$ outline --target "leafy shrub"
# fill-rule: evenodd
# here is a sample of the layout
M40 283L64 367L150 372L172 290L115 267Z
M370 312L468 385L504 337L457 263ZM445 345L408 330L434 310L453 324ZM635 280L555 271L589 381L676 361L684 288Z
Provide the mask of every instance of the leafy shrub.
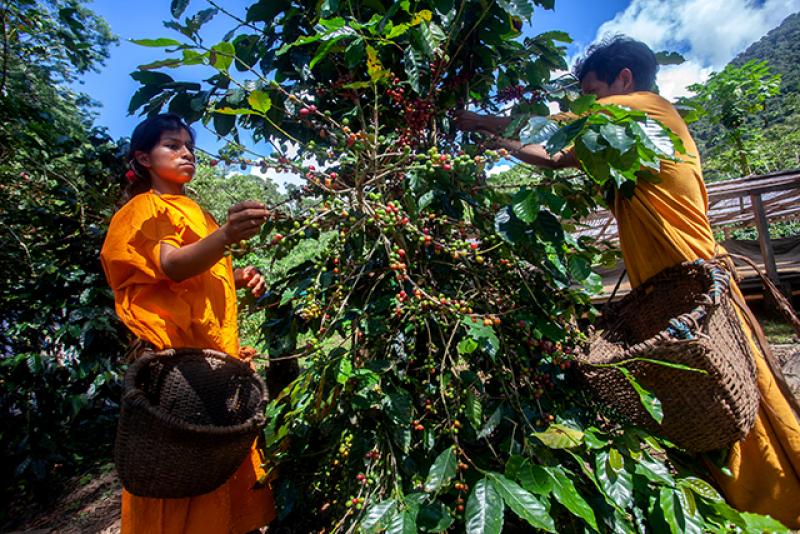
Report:
M115 206L122 176L121 146L91 126L86 98L70 91L64 84L104 60L111 38L104 23L76 2L21 1L3 6L8 53L3 65L0 110L0 222L0 326L0 449L4 457L2 472L5 492L17 492L16 486L48 495L53 474L87 457L110 450L117 410L119 362L125 339L114 316L113 301L99 262L99 250L107 221Z
M600 204L604 193L628 194L640 179L650 179L664 156L643 128L649 120L642 112L596 105L591 97L580 97L571 78L550 79L553 71L566 68L560 31L522 39L520 27L537 6L552 7L552 1L421 0L416 2L260 1L252 3L223 41L209 47L200 37L203 24L227 9L216 4L182 19L188 0L172 2L174 19L166 23L182 37L142 41L143 45L168 47L170 55L141 69L206 64L217 73L197 88L165 75L135 75L144 82L131 104L153 114L164 106L212 124L220 136L229 135L242 163L305 176L302 198L285 205L250 252L285 257L309 240L318 243L315 256L292 267L264 298L263 334L272 359L303 361L303 372L269 405L266 441L271 462L284 476L277 485L278 526L297 532L438 532L457 528L472 533L496 533L516 527L555 531L726 531L782 528L771 519L735 512L698 474L699 466L668 461L681 452L642 431L614 424L585 393L572 368L575 349L584 341L578 323L595 313L589 301L600 280L590 267L602 252L589 240L572 237L573 222ZM511 193L486 186L486 169L507 155L453 131L449 110L471 103L489 110L512 104L511 133L555 153L573 143L583 171L568 177L552 174ZM567 125L548 120L546 100L557 101L580 117ZM238 148L241 129L266 145L258 157ZM656 419L661 417L659 400L642 390L642 400Z

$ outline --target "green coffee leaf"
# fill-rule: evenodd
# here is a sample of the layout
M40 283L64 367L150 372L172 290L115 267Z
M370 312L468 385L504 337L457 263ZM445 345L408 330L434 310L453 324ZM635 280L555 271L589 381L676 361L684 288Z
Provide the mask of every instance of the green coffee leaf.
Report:
M491 480L492 484L503 499L504 503L519 517L527 522L534 527L551 532L555 532L555 525L547 507L532 494L524 489L516 483L508 479L504 476L498 473L491 472L486 475Z
M480 429L482 422L482 406L480 401L474 393L470 390L469 390L466 397L465 405L467 418L474 429Z
M424 61L421 54L412 46L407 46L404 55L404 68L411 86L414 91L419 94L421 93L420 78L421 80L421 70L423 62Z
M669 527L671 534L680 534L681 532L678 521L676 506L675 490L665 487L661 487L659 494L659 505L663 514L664 519Z
M235 49L232 43L226 42L220 42L212 47L209 57L209 63L221 72L226 73L231 65L235 55Z
M129 41L140 46L151 47L160 47L181 46L180 42L176 40L167 38L160 38L156 39L132 39Z
M547 446L554 449L567 449L574 448L582 444L583 436L583 432L560 424L551 424L546 431L531 434Z
M412 513L405 511L398 511L391 517L387 530L386 528L386 534L417 534L416 520Z
M509 15L521 17L525 19L530 19L533 14L533 5L527 0L498 0L497 3Z
M523 488L532 493L543 496L549 495L553 488L553 479L548 472L545 467L533 463L527 460L520 468L517 474L517 478L520 482Z
M540 210L540 205L538 197L535 191L529 190L524 188L516 194L512 200L512 209L517 217L524 222L529 224L534 222Z
M190 0L172 0L170 8L171 13L174 18L178 18L182 16L188 6Z
M391 498L371 506L366 512L363 520L361 521L360 526L365 532L375 532L382 528L386 528L386 525L393 516L397 503L395 499Z
M590 526L595 530L598 530L597 521L593 509L578 491L572 479L573 475L569 475L560 467L556 467L549 471L553 481L553 493L559 502L575 515L582 518Z
M264 113L270 110L272 103L270 98L268 94L262 91L257 90L250 93L248 97L248 102L253 109L259 112Z
M504 516L504 504L502 498L488 478L484 478L477 482L467 501L465 513L466 530L467 534L500 534L503 528Z
M520 132L519 138L522 143L529 144L545 144L561 129L558 123L545 117L535 116L530 119L526 125Z
M637 393L643 405L647 411L653 418L656 422L661 423L664 416L661 401L650 392L641 386L635 379L629 371L623 367L617 367L623 374Z
M424 487L426 492L431 493L437 492L450 482L456 473L457 465L457 458L451 446L445 450L436 458L429 471Z

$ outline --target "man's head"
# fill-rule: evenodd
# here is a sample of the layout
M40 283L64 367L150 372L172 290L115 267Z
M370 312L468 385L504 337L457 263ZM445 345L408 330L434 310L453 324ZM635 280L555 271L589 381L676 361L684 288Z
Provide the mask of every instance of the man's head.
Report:
M581 84L582 91L586 94L594 94L600 98L613 95L624 94L636 91L649 91L654 89L658 65L655 54L646 44L622 35L618 35L591 46L585 57L578 62L575 68L575 74Z

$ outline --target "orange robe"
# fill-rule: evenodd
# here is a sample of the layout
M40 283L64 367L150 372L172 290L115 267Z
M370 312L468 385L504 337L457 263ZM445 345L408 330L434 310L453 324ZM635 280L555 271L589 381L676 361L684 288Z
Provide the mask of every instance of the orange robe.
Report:
M707 218L708 200L697 149L686 125L672 105L660 96L648 91L602 98L599 103L620 105L643 111L666 126L682 139L687 155L679 155L681 162L662 161L659 183L640 182L629 200L617 194L612 209L617 220L623 257L632 286L636 286L666 268L685 261L692 261L699 258L708 259L715 255L716 244ZM726 475L715 469L713 475L729 503L741 510L770 515L792 528L800 528L800 421L781 392L765 359L754 343L751 336L757 367L757 379L761 402L755 426L746 438L732 446L727 465L733 476ZM743 322L746 332L751 333L747 324Z
M160 247L163 242L179 247L198 241L219 227L195 202L183 195L158 195L152 191L134 197L113 216L100 256L109 283L114 292L117 315L134 334L159 349L178 347L210 348L237 356L239 349L236 296L231 259L223 258L206 272L179 283L166 278L160 266ZM211 493L185 499L157 499L134 496L122 490L122 533L133 534L149 533L158 534L241 534L264 526L274 518L274 504L269 486L259 486L258 481L264 477L263 459L254 445L249 456L229 480Z

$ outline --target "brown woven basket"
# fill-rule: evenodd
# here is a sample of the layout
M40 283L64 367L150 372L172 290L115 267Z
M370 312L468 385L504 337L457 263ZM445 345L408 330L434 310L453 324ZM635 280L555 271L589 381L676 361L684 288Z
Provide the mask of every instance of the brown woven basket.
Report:
M663 271L636 288L621 301L607 306L598 328L590 338L588 349L578 356L579 367L591 388L603 402L630 422L663 436L688 451L699 452L720 449L744 438L753 426L759 402L754 356L730 298L730 274L717 263L699 261L684 263ZM664 416L660 425L649 415L631 384L617 368L596 366L624 362L638 358L660 360L706 371L704 374L641 361L632 361L624 365L639 384L651 392L661 401Z
M136 496L159 498L184 498L208 493L223 484L238 468L246 457L264 421L264 413L267 397L264 382L246 363L218 351L193 349L171 349L144 355L133 363L125 376L121 411L115 447L115 463L124 488Z

